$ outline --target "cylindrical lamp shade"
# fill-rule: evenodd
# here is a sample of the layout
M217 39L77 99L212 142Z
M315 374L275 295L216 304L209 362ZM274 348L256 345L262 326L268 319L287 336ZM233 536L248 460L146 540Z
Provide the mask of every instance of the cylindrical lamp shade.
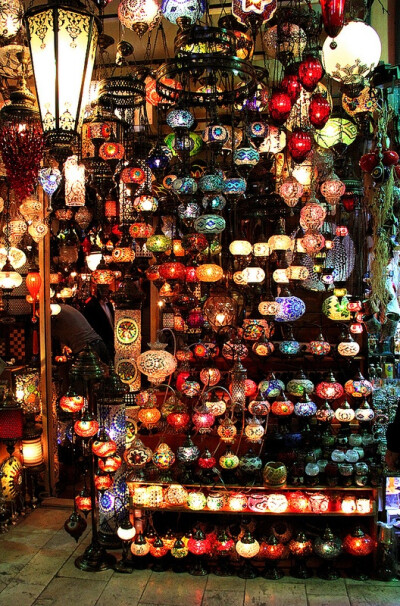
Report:
M22 439L22 451L24 463L24 467L35 467L40 466L43 462L43 451L42 447L41 436L31 439Z

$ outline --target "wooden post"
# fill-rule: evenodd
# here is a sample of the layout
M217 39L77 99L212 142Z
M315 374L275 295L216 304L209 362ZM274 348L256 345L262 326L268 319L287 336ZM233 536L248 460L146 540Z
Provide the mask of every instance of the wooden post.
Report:
M40 363L40 383L42 402L43 446L44 458L46 466L45 479L45 490L53 497L56 492L56 466L58 458L56 428L57 421L55 408L53 400L51 355L51 330L50 289L50 232L38 244L39 254L39 269L42 281L39 297L39 305L40 321L39 325ZM40 197L44 208L45 202L43 192L41 190Z

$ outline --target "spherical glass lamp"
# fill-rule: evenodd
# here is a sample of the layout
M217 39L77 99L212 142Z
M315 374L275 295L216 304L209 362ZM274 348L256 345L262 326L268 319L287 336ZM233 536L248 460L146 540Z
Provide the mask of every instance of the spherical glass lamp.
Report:
M354 378L349 380L345 382L344 388L347 394L357 398L364 397L372 394L373 388L371 382L365 379L361 374L362 373L358 373Z
M335 413L335 417L339 422L344 423L350 423L355 417L355 412L347 401L345 401L336 409Z
M246 240L235 240L230 243L229 248L230 253L235 256L245 256L250 255L252 251L252 247L251 243Z
M291 248L293 243L290 237L284 234L276 234L271 236L268 241L268 245L271 251L286 251Z
M279 308L275 316L275 321L282 322L292 322L298 319L305 313L306 307L304 302L299 298L291 295L286 290L282 296L276 297L275 301L279 304Z
M360 347L358 343L353 339L350 333L343 334L338 345L337 350L340 355L346 358L351 358L355 356L359 353Z
M194 118L193 114L189 111L185 109L173 109L168 112L166 118L166 122L169 127L173 129L190 129L194 123Z
M303 532L298 532L296 536L290 541L288 546L291 553L295 559L295 565L291 569L291 574L296 578L300 578L305 579L311 576L310 570L305 566L305 560L312 552L312 543Z
M201 18L205 10L206 5L204 0L163 0L161 4L161 11L164 17L173 24L177 24L181 29L185 29L196 22L197 20Z
M159 18L160 12L159 3L154 0L144 0L142 3L137 0L121 0L118 9L118 16L123 26L124 26L134 31L140 37L147 31L155 26Z
M318 571L318 576L324 579L331 580L339 579L339 573L333 568L333 561L342 553L342 542L339 537L335 536L327 526L322 536L315 539L313 546L314 553L320 557L323 561L323 564Z
M344 390L341 384L337 382L332 372L330 372L325 380L317 384L315 391L318 397L324 400L334 400L342 397Z
M368 423L374 419L375 415L374 411L373 410L369 405L367 401L365 401L356 409L355 414L355 418L361 423Z
M201 282L216 282L220 280L223 276L223 269L218 265L209 263L207 264L202 264L196 268L196 275L197 279Z
M378 33L370 26L361 21L351 21L346 24L336 38L327 37L323 45L322 52L322 60L324 68L328 75L343 84L355 84L361 82L378 65L381 54L381 42Z
M139 355L136 362L138 370L147 376L150 382L155 384L159 384L163 382L167 376L171 375L175 371L177 364L176 358L168 352L165 351L166 345L156 341L156 342L149 344L150 350Z
M314 202L309 202L303 206L300 212L300 225L304 230L311 229L319 229L323 225L326 215L326 211L320 203Z
M330 117L323 128L313 134L315 141L321 148L328 149L339 144L346 146L351 145L356 139L358 132L357 126L351 121L349 119Z
M0 272L0 288L4 290L9 291L19 287L22 283L23 280L21 275L15 271L10 262L8 257L5 264Z

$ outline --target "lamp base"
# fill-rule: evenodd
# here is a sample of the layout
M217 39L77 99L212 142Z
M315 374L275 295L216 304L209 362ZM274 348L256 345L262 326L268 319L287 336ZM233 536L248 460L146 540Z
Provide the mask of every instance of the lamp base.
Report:
M318 577L325 580L336 580L340 578L340 575L338 571L334 568L332 564L329 563L320 567L317 572Z
M204 567L201 557L197 557L195 562L194 565L189 568L188 572L193 576L204 576L208 574L208 570Z
M239 578L248 579L252 579L257 577L258 573L256 569L250 564L245 560L242 567L238 570L237 575Z
M102 547L113 550L122 548L122 541L115 532L110 534L106 533L99 529L98 536L99 542Z
M134 564L133 564L132 560L122 558L121 560L117 561L113 568L115 572L129 574L133 572L134 568Z
M100 544L91 543L86 549L83 555L79 556L75 561L75 565L78 569L89 572L97 572L112 569L116 562L116 558L112 555L107 553Z
M301 559L298 559L294 566L290 569L290 574L295 578L305 579L309 578L313 576L310 570Z
M269 566L267 565L264 571L261 576L266 579L271 580L277 580L281 579L284 575L284 572L280 569L278 569L276 565L271 565Z

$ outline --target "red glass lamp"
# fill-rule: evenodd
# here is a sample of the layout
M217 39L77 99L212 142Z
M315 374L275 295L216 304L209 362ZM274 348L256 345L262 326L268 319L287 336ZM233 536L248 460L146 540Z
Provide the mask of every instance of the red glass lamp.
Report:
M328 100L321 93L315 93L311 98L309 106L309 118L310 122L315 128L320 129L326 124L329 118L331 112L331 108Z
M304 89L309 92L313 91L318 83L321 79L323 75L323 68L321 63L319 59L315 56L309 55L304 58L300 63L298 72L300 81Z
M334 400L340 398L344 393L344 389L342 385L337 382L332 372L330 372L324 381L317 384L315 391L318 397L324 400Z
M267 540L262 542L260 548L260 554L266 559L266 565L263 574L264 578L275 580L282 578L284 575L283 571L277 568L277 563L278 561L287 557L289 551L287 546L279 542L277 538L272 534Z
M283 78L281 82L281 87L284 92L288 94L292 103L296 102L300 95L302 87L297 73L286 73Z
M288 144L288 149L294 161L298 163L302 163L306 159L312 148L313 138L311 132L302 128L295 128L292 132L289 137Z
M334 38L339 34L344 24L345 10L345 0L320 0L322 16L325 32L329 37Z
M98 439L93 441L92 446L92 451L96 456L101 457L107 457L115 454L117 448L117 444L107 436L106 432L102 432L98 438Z
M369 577L365 569L361 568L359 558L365 557L371 554L375 548L375 541L359 527L356 527L351 533L347 534L343 541L343 550L357 559L355 561L356 565L352 567L352 577L358 580L367 580Z
M103 459L99 459L98 463L100 470L106 473L115 473L120 467L122 463L122 458L118 455L112 455L114 456L109 456Z
M75 498L75 502L76 508L84 513L85 517L86 517L91 510L92 508L92 501L89 493L87 489L83 489Z
M211 455L210 451L206 449L200 456L197 462L199 467L202 469L211 469L216 466L216 458Z
M103 492L111 488L114 482L113 478L110 475L99 470L99 471L95 473L94 477L94 481L95 487L99 492Z
M203 556L211 552L211 543L202 530L199 529L194 532L193 536L188 539L187 547L189 552L196 556L194 565L190 568L189 573L195 576L203 576L207 574L207 570L204 566L203 560Z
M2 406L0 406L0 439L10 443L10 449L13 448L13 444L23 436L23 410L13 398L10 393L6 398Z
M283 125L289 116L292 108L292 102L291 98L288 93L283 91L276 90L272 92L268 107L270 116L274 123L278 126Z
M222 530L217 536L213 546L213 550L217 557L217 565L213 572L216 576L229 576L233 573L229 567L229 556L233 553L235 544L233 539L227 534L225 530Z
M166 419L168 424L177 431L183 430L189 424L190 420L190 415L184 412L173 412L168 415Z
M89 412L85 412L81 419L75 422L74 426L74 430L77 435L83 438L88 438L92 437L96 435L99 429L99 425L96 419Z

